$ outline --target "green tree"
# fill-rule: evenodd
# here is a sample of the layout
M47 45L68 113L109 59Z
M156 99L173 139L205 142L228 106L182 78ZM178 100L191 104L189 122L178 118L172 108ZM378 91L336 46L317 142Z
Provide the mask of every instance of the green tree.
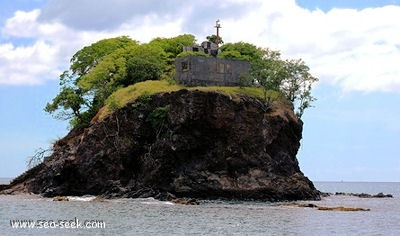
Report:
M126 78L123 82L123 85L127 86L128 85L147 80L155 80L160 79L161 76L165 71L167 67L167 53L161 48L155 45L147 44L142 45L135 50L131 51L127 60L127 74Z
M237 59L250 61L251 68L250 69L250 74L263 89L264 95L264 99L267 100L267 90L279 90L280 81L282 77L283 69L283 64L280 58L280 53L277 51L272 51L274 50L260 48L252 44L247 43L243 42L238 42L236 43L227 43L221 47L221 52L219 55L220 58Z
M282 60L280 60L280 52L267 49L258 49L261 56L257 57L253 57L253 61L251 61L250 73L255 79L258 84L263 88L264 98L268 103L269 101L267 95L268 90L280 91L280 86L281 82L285 76L284 64Z
M280 90L285 94L286 98L296 105L296 113L299 118L303 115L305 109L309 108L316 98L312 96L311 92L313 84L319 80L310 74L309 69L305 62L300 59L292 60L286 60L284 65L285 65L285 76L282 80L280 86Z
M254 80L263 88L264 98L268 103L267 91L272 90L280 92L289 100L294 104L295 110L298 117L302 116L304 112L316 99L311 93L312 85L319 80L309 73L309 68L301 59L293 60L282 60L280 52L268 49L260 48L251 44L243 42L236 43L227 43L220 48L221 52L218 56L222 58L237 59L248 60L251 64L250 73Z
M242 56L240 52L236 51L222 51L218 54L218 58L234 59L237 60L247 60L247 57Z
M70 120L73 127L89 125L90 121L104 104L105 100L117 89L142 81L159 79L164 75L171 76L174 69L173 63L177 56L181 54L184 46L190 46L195 44L196 40L193 35L186 34L171 38L157 38L146 44L140 44L136 41L124 36L115 38L101 40L89 46L83 48L73 55L69 69L60 75L60 91L52 101L46 105L45 111L52 114L57 118ZM311 94L312 84L318 80L309 73L309 69L302 60L282 60L278 51L260 48L248 43L240 42L225 44L220 48L222 52L218 56L224 58L249 60L251 64L251 76L264 88L264 96L267 100L267 90L278 90L297 106L297 113L299 118L315 99ZM247 78L242 78L241 85L247 84Z
M87 126L90 121L104 104L105 100L115 91L118 89L140 81L151 79L159 79L165 70L167 62L165 51L158 45L143 44L139 45L137 42L126 37L118 37L120 38L105 39L84 48L80 50L72 57L70 69L64 72L60 77L60 93L49 103L45 106L45 112L54 113L56 118L70 120L73 127L80 126Z
M103 58L103 60L89 73L83 76L78 83L79 86L89 91L95 91L98 98L103 101L113 92L119 88L123 87L142 81L152 79L159 79L165 68L166 60L165 52L160 47L143 43L142 45L136 45L116 50Z
M220 47L221 53L218 57L225 58L230 58L235 57L232 59L237 59L248 60L251 62L258 60L264 55L263 49L259 48L256 46L252 44L243 42L238 42L236 43L227 43Z
M126 36L121 37L106 39L101 40L89 46L86 46L73 55L70 61L71 65L69 71L72 74L70 75L79 77L84 75L88 73L95 66L100 62L103 57L118 49L127 47L132 45L136 45L139 43L133 40Z
M207 36L206 39L213 43L216 43L217 36L214 34L213 35ZM224 44L224 42L221 36L219 36L219 44Z
M154 39L149 42L149 45L153 46L157 46L164 50L166 58L167 58L165 70L165 74L170 75L168 76L172 77L175 69L174 64L174 62L176 58L179 54L183 52L183 47L186 46L192 46L196 44L196 39L194 35L188 34L185 34L170 38L161 38L159 37Z
M56 118L61 119L70 120L71 126L86 126L89 124L90 120L96 113L102 102L98 95L98 91L89 89L81 85L80 82L86 75L90 74L105 57L115 51L121 49L135 45L137 45L137 42L127 37L126 36L101 40L89 46L84 47L72 56L69 70L64 71L60 76L60 91L52 101L46 105L44 110L49 113L54 114Z
M196 44L196 39L194 35L188 34L185 34L170 38L161 38L159 37L154 39L149 42L149 45L153 45L158 46L163 49L166 54L167 57L171 59L175 59L177 55L181 53L183 51L183 47L186 46L191 46Z

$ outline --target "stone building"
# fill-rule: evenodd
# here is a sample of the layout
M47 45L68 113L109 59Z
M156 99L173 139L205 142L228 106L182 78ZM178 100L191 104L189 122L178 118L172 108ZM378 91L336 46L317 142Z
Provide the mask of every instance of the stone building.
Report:
M200 45L186 46L182 47L184 52L194 52L192 53L200 52L206 54L205 56L198 56L192 55L179 58L175 60L175 67L176 71L175 75L175 79L182 84L189 86L239 86L250 77L250 62L243 60L221 59L216 57L220 52L219 47L220 39L219 34L219 30L221 27L220 20L218 19L215 26L216 30L216 38L215 43L210 41L205 41Z
M241 82L241 78L249 77L249 73L250 65L249 61L241 60L224 59L216 58L220 51L218 46L219 45L209 41L204 41L199 45L187 46L183 47L183 52L201 52L207 55L203 56L198 56L192 55L179 58L175 60L175 67L176 71L175 75L175 79L182 84L189 86L239 86ZM217 20L217 27L220 27Z
M216 56L218 55L219 51L218 45L209 41L204 41L201 45L189 46L184 46L183 49L184 52L202 52L211 56L217 57Z
M241 82L241 78L249 77L250 62L248 61L241 60L221 59L216 57L194 56L185 56L187 57L182 57L175 60L175 66L176 70L175 79L182 84L189 86L239 86Z

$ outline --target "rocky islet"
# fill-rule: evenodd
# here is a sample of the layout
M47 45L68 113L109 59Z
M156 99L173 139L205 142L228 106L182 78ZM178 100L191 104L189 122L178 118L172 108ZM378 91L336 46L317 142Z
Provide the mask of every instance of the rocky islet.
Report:
M217 92L191 91L185 89L175 92L163 93L142 97L113 112L104 119L95 121L91 126L85 129L74 129L65 137L55 143L52 155L46 158L43 163L31 169L12 181L2 193L27 192L39 194L47 197L90 194L105 197L153 197L164 200L180 198L260 200L272 201L320 199L320 194L312 183L300 170L296 156L302 136L302 121L297 118L290 103L267 104L262 100L248 96L233 97Z

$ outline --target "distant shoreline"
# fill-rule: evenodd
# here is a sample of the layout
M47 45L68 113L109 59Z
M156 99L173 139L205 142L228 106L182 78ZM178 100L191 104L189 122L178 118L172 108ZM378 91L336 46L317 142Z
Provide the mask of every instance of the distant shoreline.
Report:
M10 184L10 181L14 178L0 178L0 184Z

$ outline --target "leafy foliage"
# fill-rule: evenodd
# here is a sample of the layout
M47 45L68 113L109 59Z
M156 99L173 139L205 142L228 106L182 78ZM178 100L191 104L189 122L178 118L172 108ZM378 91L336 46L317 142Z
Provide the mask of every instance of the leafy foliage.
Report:
M149 44L158 46L164 50L167 55L167 57L171 59L175 59L177 55L181 53L183 51L183 47L186 46L191 46L195 44L196 42L195 36L190 34L185 34L176 37L170 38L156 38L152 40Z
M75 53L72 58L70 68L60 75L60 93L49 103L45 107L46 112L55 114L55 118L70 120L71 126L87 126L92 118L103 104L104 100L119 84L110 82L111 75L117 74L121 79L123 76L124 66L123 59L118 57L114 61L108 56L117 51L123 51L139 44L135 41L125 36L114 38L101 40L89 46L87 46ZM98 65L102 62L102 66Z
M60 76L60 93L49 103L45 106L45 111L49 113L56 113L55 118L70 120L72 127L81 126L85 127L89 125L90 121L96 114L99 109L103 106L105 101L112 93L120 88L145 80L154 80L159 79L166 70L168 61L167 54L161 46L157 44L140 44L136 41L132 40L127 37L119 37L99 41L78 51L72 58L70 68Z
M101 40L89 46L87 46L80 50L71 58L71 62L70 71L73 76L82 76L88 73L92 68L96 66L99 61L105 56L118 49L126 47L132 45L137 45L139 42L131 40L128 36L124 36L120 37Z
M312 76L309 72L309 67L305 65L304 61L300 59L296 60L286 60L284 65L285 67L285 72L286 76L282 80L280 84L280 89L291 102L296 103L297 107L296 113L300 118L303 114L305 109L311 106L311 103L316 100L311 94L312 84L319 80L317 78Z
M194 35L188 34L184 34L171 38L159 38L161 37L156 38L151 41L150 41L149 45L160 47L166 54L166 60L167 58L166 65L165 74L166 74L172 77L174 72L174 62L177 56L183 51L183 47L186 46L191 46L196 44L196 39Z
M281 93L296 106L295 109L298 117L302 116L306 108L310 107L312 102L316 100L311 94L312 85L319 80L309 73L309 68L301 59L293 60L282 60L280 52L268 49L260 48L248 43L239 42L237 43L229 43L222 46L219 57L223 58L249 60L251 64L250 72L256 83L260 85L263 89L264 95L264 99L269 103L271 97L267 97L267 91L271 90L278 91Z
M217 35L213 34L214 35L207 36L206 39L211 42L214 43L216 43L217 37ZM219 44L224 44L224 42L221 36L219 36Z
M222 52L218 54L218 58L232 59L241 60L247 60L248 58L249 57L244 57L240 52L236 51L220 51Z
M221 55L220 56L221 58L240 59L245 60L254 61L262 57L263 56L262 49L259 48L254 45L248 43L242 42L238 42L236 43L227 43L220 47L221 51ZM237 58L235 58L229 57L228 55L232 56L232 55Z
M69 120L73 127L86 127L99 110L107 103L110 108L119 108L125 99L120 97L122 93L114 93L121 89L140 82L150 80L158 80L162 78L168 80L167 85L155 90L161 92L165 89L177 89L182 87L170 81L174 71L174 61L177 57L190 55L207 56L203 53L182 53L184 46L190 46L196 43L195 35L185 34L172 38L155 38L147 44L142 44L125 36L101 40L83 48L72 56L69 69L60 75L60 91L54 99L46 105L45 111L52 114L57 118ZM267 95L270 90L278 91L297 106L296 111L299 117L303 114L304 109L308 108L315 99L311 94L312 84L318 80L309 73L309 69L302 60L282 60L278 51L260 48L254 45L242 42L224 44L218 57L242 60L249 60L251 64L251 77L240 77L240 88L253 84L262 87L264 99L270 101L272 97ZM153 89L138 87L142 90L134 92L139 94ZM212 34L208 39L212 41L216 38Z
M168 115L169 111L169 106L166 106L162 107L158 107L153 110L149 115L146 120L146 121L150 122L150 123L154 129L159 129L163 124Z

